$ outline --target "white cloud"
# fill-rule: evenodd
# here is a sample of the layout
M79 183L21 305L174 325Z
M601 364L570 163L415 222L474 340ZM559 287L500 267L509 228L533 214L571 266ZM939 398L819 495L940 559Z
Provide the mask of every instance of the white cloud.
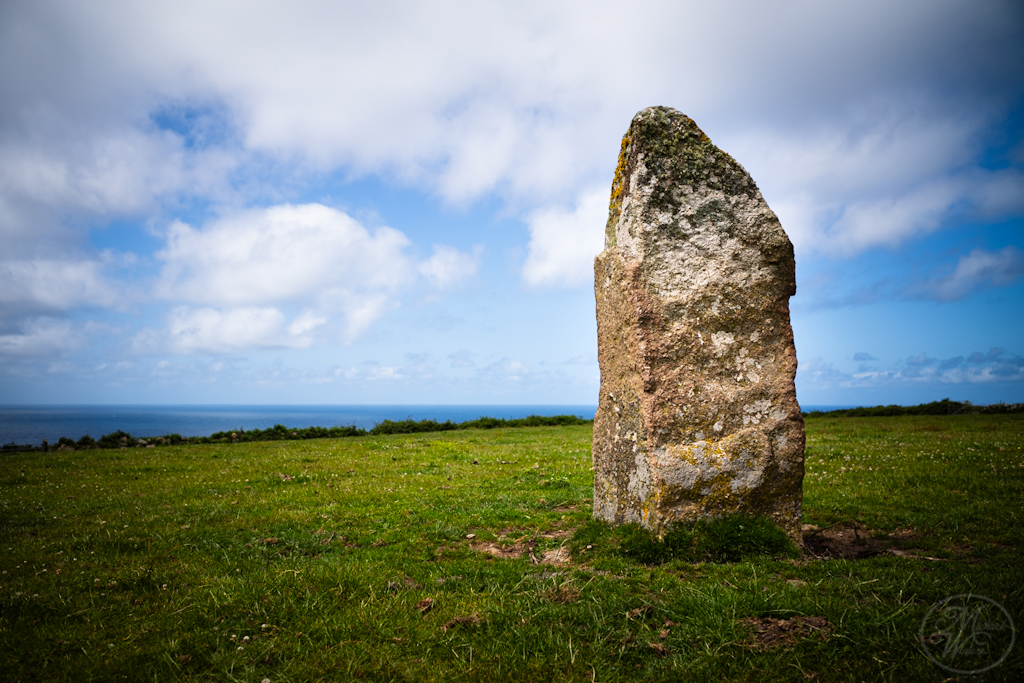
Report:
M372 381L379 380L398 380L405 379L398 368L386 366L371 368L366 375L367 379Z
M166 346L173 352L186 354L193 353L227 353L244 351L255 348L268 348L306 345L302 338L291 339L284 333L285 319L282 312L272 307L246 307L224 310L208 308L193 309L182 306L172 310L168 318Z
M401 293L422 276L432 287L448 287L476 273L480 251L470 254L442 245L435 246L433 256L419 264L405 252L411 244L404 234L387 226L370 230L346 213L320 204L276 206L233 212L198 229L177 221L168 228L166 246L155 255L164 264L155 291L163 299L220 307L302 307L302 312L288 326L292 334L304 338L339 315L345 320L339 337L344 344L352 344L389 310L399 305ZM206 342L186 348L214 348Z
M340 308L347 317L347 324L340 339L344 345L351 345L370 328L370 326L390 309L397 305L385 293L359 297L354 296L340 302Z
M753 175L799 251L850 257L875 246L894 247L940 228L951 219L985 220L1024 211L1024 176L1016 169L989 170L972 167L972 159L979 151L979 140L991 122L977 113L969 117L956 110L924 113L916 102L877 101L860 105L857 110L819 124L819 130L783 133L756 129L736 138L733 152Z
M976 289L988 286L1000 286L1007 285L1024 275L1024 253L1012 245L995 252L982 249L975 249L965 256L961 256L954 271L945 277L926 284L923 289L932 296L943 301L960 299Z
M103 271L106 264L100 261L79 260L31 259L25 260L0 261L0 313L22 312L63 311L76 306L91 304L101 306L114 306L130 297L118 293L111 282L104 275Z
M465 349L461 349L447 357L451 360L451 368L468 368L475 367L476 364L472 358L477 355Z
M303 335L321 326L327 322L327 318L317 314L310 310L305 310L291 323L288 329L289 333L296 336Z
M1004 349L996 347L985 353L975 351L966 357L960 356L944 359L931 358L925 353L909 357L889 369L863 369L852 373L844 372L819 357L800 364L797 376L798 386L812 392L824 390L893 389L917 386L932 386L937 389L944 385L974 385L1024 381L1024 358L1010 353Z
M45 318L38 318L27 321L17 333L0 334L0 358L26 358L51 356L79 346L84 343L84 332L81 328L77 329L70 322Z
M528 254L522 270L525 281L532 286L575 286L592 281L594 257L602 250L604 241L604 229L608 212L608 191L592 190L580 196L574 208L570 210L558 207L542 209L531 214L526 218L531 237L528 247Z
M204 194L188 167L215 164L179 147L176 137L140 123L167 101L220 102L238 135L230 136L233 163L257 153L298 165L385 174L462 203L495 191L528 208L562 203L611 173L620 136L634 112L653 103L684 109L744 164L744 148L774 150L754 175L763 183L806 188L820 216L866 200L884 206L902 202L906 184L885 182L932 168L916 185L925 185L975 159L980 128L1001 115L1019 85L1020 23L1011 2L979 8L950 0L922 0L899 3L872 0L850 5L788 0L771 4L639 1L630 8L644 30L624 31L616 3L468 2L280 5L272 2L179 2L7 4L2 22L0 61L19 65L0 76L0 125L25 137L31 129L25 121L77 121L77 137L93 150L90 177L72 192L104 206L129 207L174 187ZM57 146L38 187L63 184L61 168L71 168ZM777 194L780 203L794 202L794 193ZM155 156L144 149L170 146Z
M597 355L590 353L584 353L586 354L581 354L564 361L563 364L570 365L596 366L598 362Z
M493 362L478 371L478 376L484 378L488 378L496 382L503 382L508 381L515 382L519 382L530 374L530 368L518 360L512 359L506 357Z
M434 245L432 256L419 264L418 270L433 286L440 289L450 287L476 274L480 261L481 247L475 247L472 253L465 253L453 248L442 245Z
M157 293L165 298L217 305L246 305L322 298L338 291L393 291L410 282L414 266L403 251L410 243L402 233L387 227L378 228L372 233L345 213L319 204L277 206L233 213L198 230L178 221L169 228L166 247L156 254L164 264Z

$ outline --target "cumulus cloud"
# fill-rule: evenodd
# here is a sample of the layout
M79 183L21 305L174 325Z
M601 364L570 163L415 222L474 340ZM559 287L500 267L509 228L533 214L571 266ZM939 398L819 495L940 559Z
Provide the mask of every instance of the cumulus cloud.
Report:
M928 282L921 289L927 294L941 301L958 300L976 290L987 287L1008 285L1024 275L1024 252L1014 246L1010 245L998 251L975 249L968 254L960 257L954 270L946 276Z
M894 389L917 386L976 385L1024 381L1024 358L999 347L993 347L987 352L974 352L968 355L942 359L932 357L923 352L917 355L908 357L887 369L862 368L852 373L843 371L819 357L801 363L797 376L798 385L810 390Z
M597 364L598 360L596 354L581 354L563 361L563 364L570 365L579 365L592 366Z
M519 382L531 374L530 368L523 363L517 360L506 357L489 364L478 371L478 376L485 378L489 378L497 382Z
M61 171L76 152L50 148L34 185L76 197L75 202L123 208L189 184L193 137L146 124L171 101L217 102L237 133L215 139L234 159L253 153L325 168L385 174L462 203L495 191L528 208L562 205L611 173L619 138L633 113L647 104L668 104L683 109L760 178L803 243L849 251L911 238L941 221L945 176L974 164L985 127L998 120L1020 86L1021 20L1012 2L995 2L979 8L948 0L895 3L871 0L852 6L794 0L765 4L637 1L632 16L658 18L639 31L623 31L615 3L477 2L455 1L435 3L311 4L300 9L269 2L79 3L5 4L0 59L19 66L0 75L0 122L20 140L31 138L29 120L81 121L77 139L94 149L82 182L68 186ZM981 182L963 181L965 188L1006 184L1005 200L1021 185L1007 173L990 172ZM800 225L801 188L818 223L841 216L833 226ZM999 198L975 195L982 209L998 207ZM756 123L748 115L750 101L758 102ZM544 280L543 267L525 276Z
M263 348L292 348L308 346L310 342L309 338L285 328L286 320L284 314L274 307L240 307L221 310L205 307L196 309L186 306L178 306L167 315L166 328L162 330L147 328L140 331L133 340L134 350L139 353L210 354L236 353Z
M155 255L164 264L156 291L165 298L220 305L239 305L307 299L330 295L338 291L375 290L391 291L409 282L413 265L403 251L410 243L401 232L385 227L379 228L372 233L345 213L319 204L277 206L233 213L198 229L178 221L170 226L165 247Z
M0 315L25 314L44 312L63 312L72 307L84 305L113 306L124 299L103 271L107 264L99 260L28 259L22 260L3 260L0 255Z
M339 316L345 320L339 337L343 343L352 344L380 317L399 304L399 293L422 277L435 288L448 287L476 273L480 252L467 253L442 245L435 246L433 256L419 263L405 252L411 243L403 233L388 227L369 229L342 211L319 204L277 206L232 212L198 229L178 221L168 228L165 247L155 255L163 264L155 292L160 298L240 311L230 321L246 321L255 345L269 343L292 345ZM236 326L212 322L212 308L205 308L203 334L177 348L197 350L219 348L208 339L219 332L235 334ZM303 307L288 327L289 338L271 335L271 317L282 325L284 321L267 313L282 307ZM233 336L225 341L224 349L239 347Z
M442 245L434 245L432 256L419 264L418 270L428 282L438 289L448 288L476 274L480 261L481 247L475 247L472 253L465 253L453 248Z
M7 334L0 334L0 359L48 357L81 345L84 341L84 335L81 329L76 330L70 321L45 318L30 319L20 329Z
M448 359L451 360L451 368L466 368L475 367L475 363L473 357L475 354L465 349L462 349L448 356Z
M965 358L960 356L941 360L929 357L925 353L907 358L901 367L891 376L894 381L905 380L913 382L937 382L945 384L975 384L1024 380L1024 358L1014 355L999 347L993 347L986 353L974 352Z
M937 230L951 220L985 220L1024 212L1024 176L1019 169L1009 168L990 170L972 166L973 157L979 153L979 142L992 121L980 115L966 116L955 108L942 113L922 112L916 102L875 101L860 105L857 111L837 116L819 131L750 131L737 138L734 153L752 173L799 251L849 257L873 247L894 247Z
M580 197L572 209L554 207L538 210L528 216L526 220L530 233L527 256L522 271L525 281L532 286L576 286L592 280L594 257L603 249L605 225L608 211L608 192L601 190L591 190Z

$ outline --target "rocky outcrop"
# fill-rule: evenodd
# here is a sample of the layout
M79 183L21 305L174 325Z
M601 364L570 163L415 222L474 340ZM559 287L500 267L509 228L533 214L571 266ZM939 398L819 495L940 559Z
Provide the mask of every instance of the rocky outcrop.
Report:
M604 251L594 261L601 389L594 429L594 516L614 523L637 522L660 532L674 523L733 513L766 515L800 543L804 440L804 427L795 393L796 356L787 300L796 292L793 246L747 172L727 154L715 146L690 118L670 108L654 107L638 112L624 138L612 188Z

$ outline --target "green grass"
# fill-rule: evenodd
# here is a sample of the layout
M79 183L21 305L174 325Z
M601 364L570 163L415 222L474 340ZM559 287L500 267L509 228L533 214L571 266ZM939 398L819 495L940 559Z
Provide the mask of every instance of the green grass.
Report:
M915 638L931 604L955 593L977 592L1001 602L1021 626L1024 475L1024 419L1019 414L939 417L809 418L804 520L822 528L853 527L900 552L854 560L795 557L759 520L736 520L681 529L659 542L633 527L615 529L591 521L590 426L479 430L350 438L2 455L0 474L0 680L387 680L410 681L847 680L940 681L950 677L926 660ZM826 617L831 628L809 632L780 647L757 647L748 618ZM985 680L1018 680L1024 675L1020 643L1008 659ZM532 563L563 545L575 555L570 565ZM517 559L493 557L484 547L517 550Z

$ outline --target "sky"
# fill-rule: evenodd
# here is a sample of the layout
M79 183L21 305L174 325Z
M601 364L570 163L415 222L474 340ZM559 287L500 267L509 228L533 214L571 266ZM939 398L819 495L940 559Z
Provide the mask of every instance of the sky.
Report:
M798 290L790 306L798 356L797 395L802 405L912 404L948 398L984 403L1024 402L1024 5L1013 0L823 3L816 0L741 1L519 2L77 2L8 0L0 4L0 404L596 404L599 385L592 259L600 251L619 144L635 112L652 105L670 106L688 115L749 172L795 244Z

